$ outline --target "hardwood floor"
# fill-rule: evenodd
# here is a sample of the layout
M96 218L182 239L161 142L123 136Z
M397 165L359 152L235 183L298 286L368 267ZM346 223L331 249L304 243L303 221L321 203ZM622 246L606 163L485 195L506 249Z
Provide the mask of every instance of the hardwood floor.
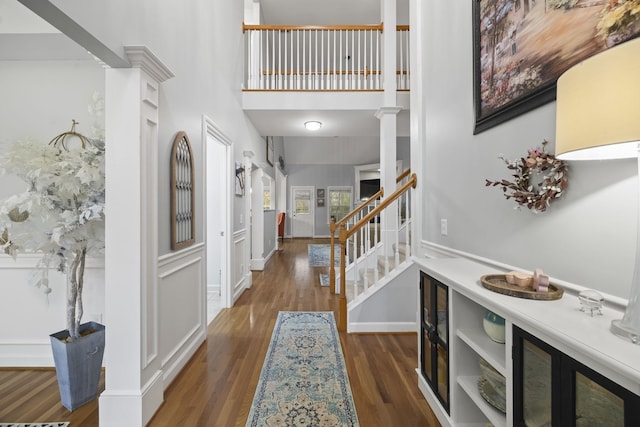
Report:
M253 272L253 287L243 293L233 308L223 310L209 326L207 340L165 392L165 401L148 425L152 427L177 426L245 426L278 311L334 311L337 317L337 297L330 295L328 287L320 287L318 275L327 268L308 267L307 244L323 242L296 239L286 241L283 248L272 257L263 272ZM364 427L411 426L436 426L440 425L418 389L415 369L417 365L417 339L415 334L341 334L341 341L360 425ZM54 371L0 371L0 421L16 422L70 420L72 426L98 426L97 403L93 402L70 414L60 405Z

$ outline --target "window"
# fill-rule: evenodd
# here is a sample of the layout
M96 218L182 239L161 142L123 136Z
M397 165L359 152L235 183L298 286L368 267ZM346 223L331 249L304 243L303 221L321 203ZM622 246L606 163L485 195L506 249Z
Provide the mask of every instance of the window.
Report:
M334 215L337 222L352 210L352 201L353 187L328 187L327 191L328 193L328 222L331 218Z
M271 191L270 189L263 191L263 209L266 210L270 210L271 208Z
M272 180L270 176L266 175L262 177L263 185L263 210L269 210L273 209L272 198Z

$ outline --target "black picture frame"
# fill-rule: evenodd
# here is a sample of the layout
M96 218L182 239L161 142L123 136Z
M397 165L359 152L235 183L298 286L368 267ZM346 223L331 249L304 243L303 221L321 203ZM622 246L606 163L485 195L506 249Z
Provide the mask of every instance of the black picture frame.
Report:
M273 137L271 136L267 136L266 139L266 160L269 165L272 166L274 165L274 146Z
M599 26L603 11L610 4L610 0L594 0L586 7L565 2L545 0L473 0L473 80L475 119L474 135L482 132L555 100L556 96L556 83L559 76L570 67L597 53L636 37L640 32L640 22L630 26L623 32L603 32Z

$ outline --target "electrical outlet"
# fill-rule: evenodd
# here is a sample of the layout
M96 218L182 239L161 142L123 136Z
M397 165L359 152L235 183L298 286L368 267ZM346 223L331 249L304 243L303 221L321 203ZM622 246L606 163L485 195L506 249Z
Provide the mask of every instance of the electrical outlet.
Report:
M441 235L446 236L448 233L448 224L447 219L441 219Z

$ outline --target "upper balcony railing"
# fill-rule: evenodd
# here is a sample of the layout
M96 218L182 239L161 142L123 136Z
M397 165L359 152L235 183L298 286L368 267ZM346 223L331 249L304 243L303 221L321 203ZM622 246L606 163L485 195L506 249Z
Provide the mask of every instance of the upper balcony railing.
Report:
M382 66L383 62L383 24L373 25L293 26L253 25L244 25L246 62L245 90L290 91L379 91L383 89L384 70ZM397 59L397 68L395 72L398 90L409 90L409 26L398 26L396 55Z

